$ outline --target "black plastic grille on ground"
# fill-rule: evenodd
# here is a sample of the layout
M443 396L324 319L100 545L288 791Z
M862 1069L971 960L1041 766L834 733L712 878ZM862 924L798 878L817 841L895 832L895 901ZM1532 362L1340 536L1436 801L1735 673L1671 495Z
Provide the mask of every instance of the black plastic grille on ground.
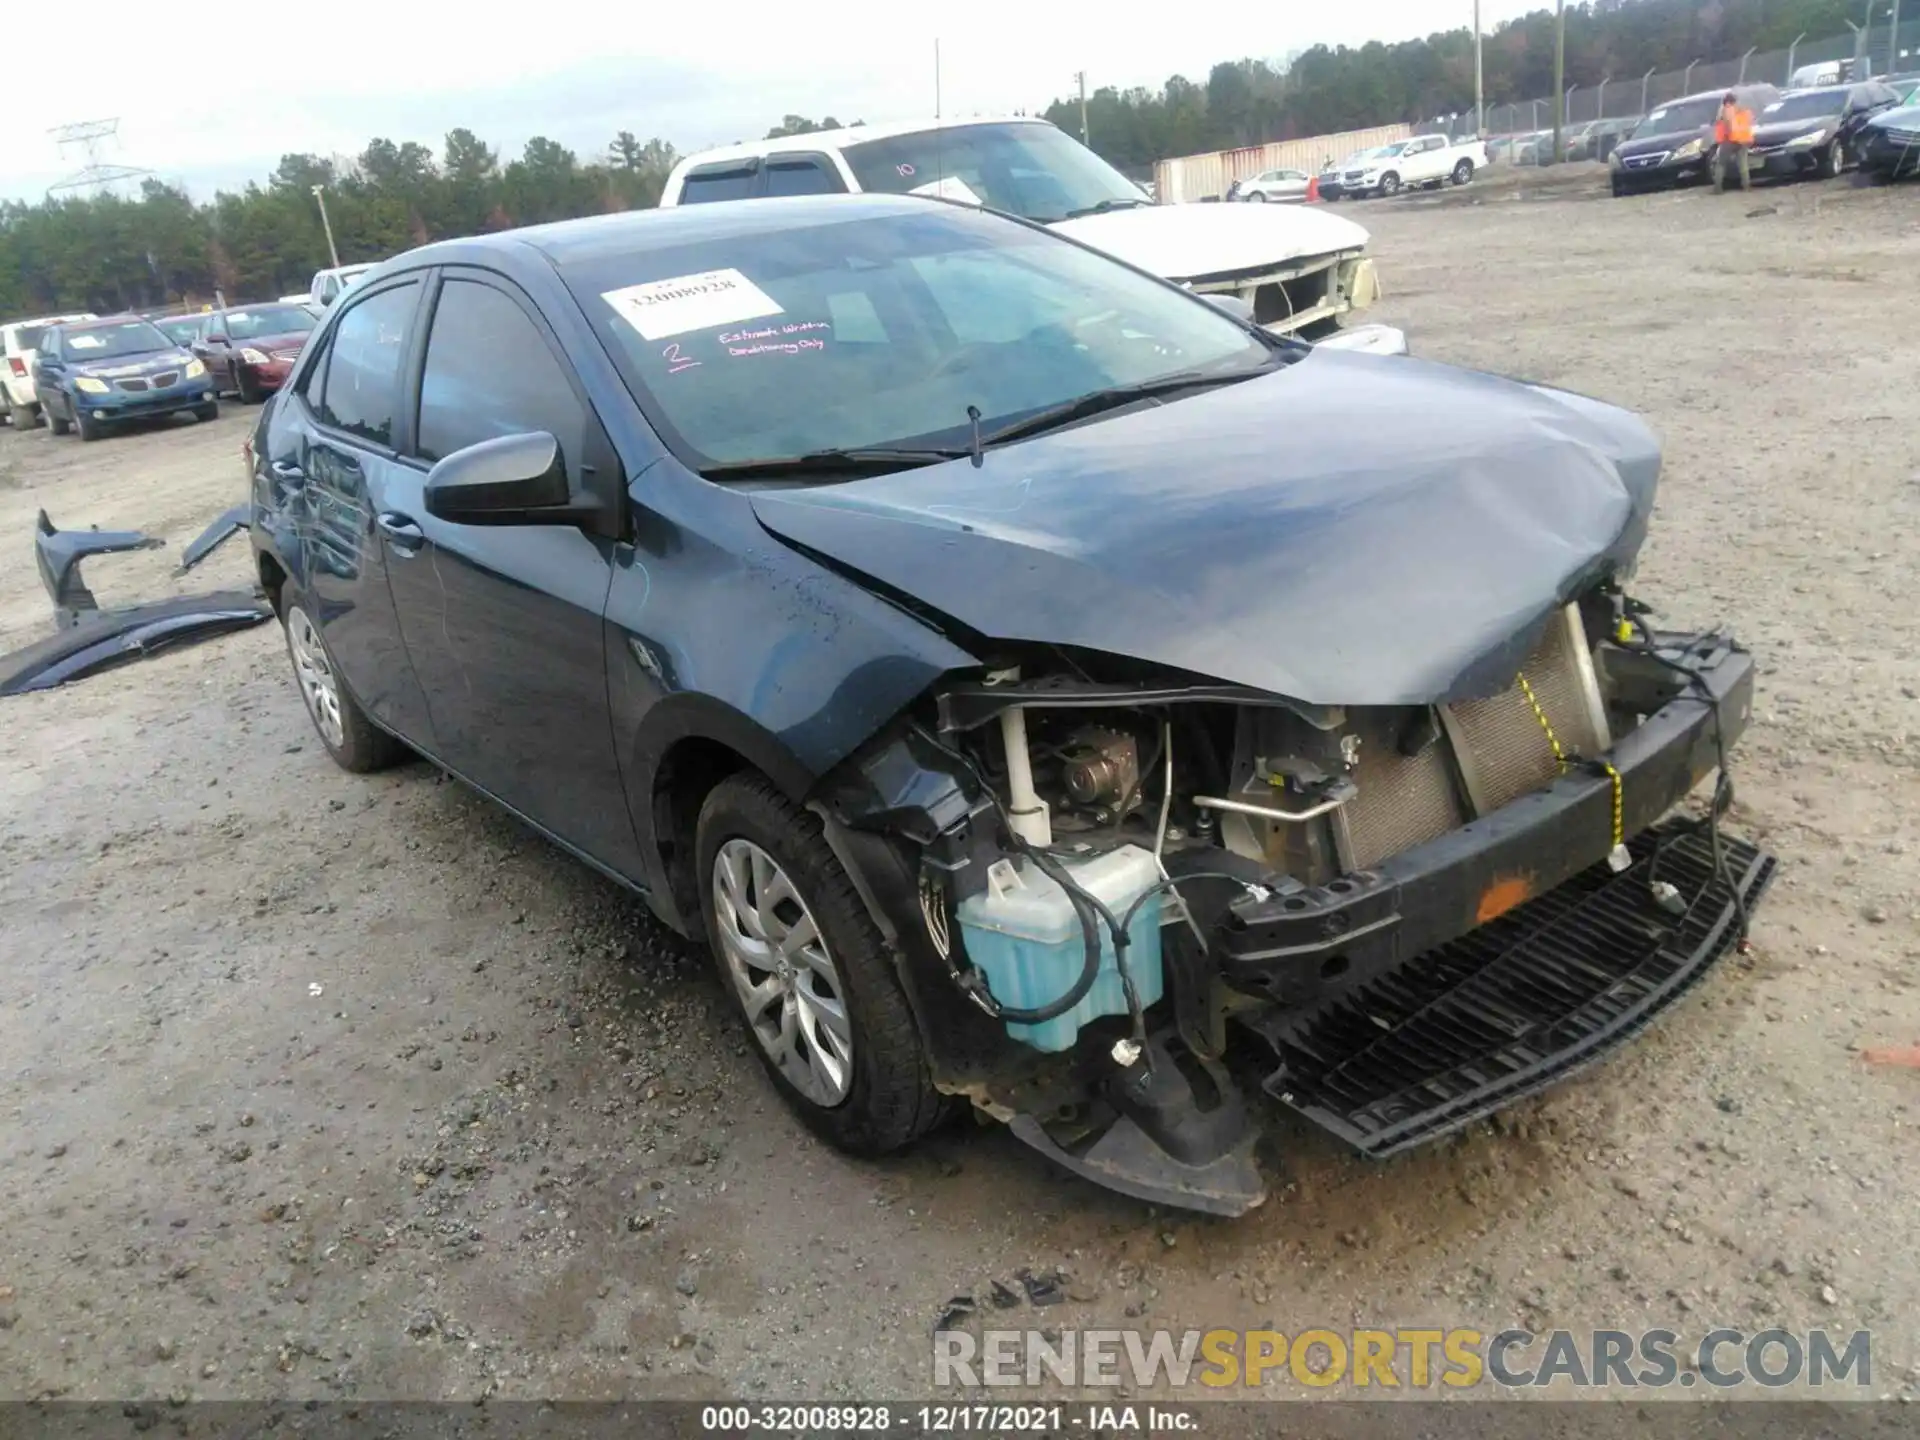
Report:
M1275 1012L1252 1026L1282 1062L1265 1083L1269 1092L1373 1158L1383 1158L1455 1130L1516 1099L1547 1087L1622 1043L1692 986L1737 939L1736 913L1727 886L1715 876L1708 835L1658 826L1633 841L1634 864L1620 875L1600 865L1459 939L1417 957L1362 990L1305 1011ZM1726 867L1750 911L1773 876L1773 857L1721 834ZM1680 917L1658 908L1650 894L1649 860L1662 840L1655 877L1675 886L1688 907Z

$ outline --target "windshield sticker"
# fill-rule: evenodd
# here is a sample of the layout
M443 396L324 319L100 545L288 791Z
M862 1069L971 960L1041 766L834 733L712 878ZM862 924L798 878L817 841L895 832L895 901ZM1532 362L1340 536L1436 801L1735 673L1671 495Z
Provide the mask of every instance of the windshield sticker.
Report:
M68 343L74 348L83 350L104 348L106 341L99 336L88 334L76 334L68 337Z
M826 349L826 336L809 332L826 332L832 329L826 321L807 321L720 334L718 338L730 358L769 354L795 355Z
M959 201L977 206L982 204L981 197L963 181L953 176L948 176L913 188L909 193Z
M1664 109L1656 110L1647 116L1647 123L1651 124L1665 119L1668 112Z
M228 312L227 319L230 324L244 324L254 318L249 312Z
M686 333L785 313L781 306L736 269L728 268L640 284L602 293L602 298L646 340L660 340Z

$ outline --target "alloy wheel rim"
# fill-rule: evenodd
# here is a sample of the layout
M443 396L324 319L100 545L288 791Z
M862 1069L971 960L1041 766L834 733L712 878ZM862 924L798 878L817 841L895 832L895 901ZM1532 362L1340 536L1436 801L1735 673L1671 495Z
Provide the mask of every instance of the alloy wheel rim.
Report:
M784 869L763 848L741 837L723 843L713 862L712 887L716 934L724 963L754 1037L785 1079L808 1101L827 1109L843 1101L851 1088L854 1050L844 988L828 947L808 907Z
M297 680L311 717L325 740L337 748L344 745L345 736L337 683L317 631L302 609L295 607L289 611L287 629Z

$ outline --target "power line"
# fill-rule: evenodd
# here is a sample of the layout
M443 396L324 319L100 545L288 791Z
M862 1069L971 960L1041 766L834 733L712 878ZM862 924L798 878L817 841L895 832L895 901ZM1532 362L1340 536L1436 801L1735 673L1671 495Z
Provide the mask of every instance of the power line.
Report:
M48 132L64 157L72 147L80 147L86 161L81 169L49 186L48 197L63 193L108 191L120 182L147 177L155 173L149 169L109 163L101 157L104 143L118 140L119 117L77 122L52 128Z

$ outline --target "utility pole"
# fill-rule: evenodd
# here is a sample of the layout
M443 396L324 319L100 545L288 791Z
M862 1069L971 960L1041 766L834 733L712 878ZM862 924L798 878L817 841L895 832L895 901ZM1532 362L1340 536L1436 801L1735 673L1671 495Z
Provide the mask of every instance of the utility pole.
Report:
M1900 0L1892 0L1887 73L1892 74L1900 71L1899 54Z
M1565 35L1565 0L1556 0L1556 25L1554 67L1556 101L1552 142L1552 154L1555 164L1565 159L1563 132L1566 115L1567 98L1564 87Z
M1790 85L1792 76L1794 72L1794 62L1798 46L1806 36L1806 32L1801 32L1790 44L1787 57L1786 72L1782 82L1783 86Z
M1083 144L1090 146L1087 107L1086 80L1085 70L1076 72L1075 78L1078 83L1081 139Z
M1474 0L1473 11L1474 46L1475 124L1475 138L1483 138L1485 133L1484 80L1480 0Z
M324 186L316 184L310 188L317 202L325 233L332 267L338 269L340 262L324 199Z

